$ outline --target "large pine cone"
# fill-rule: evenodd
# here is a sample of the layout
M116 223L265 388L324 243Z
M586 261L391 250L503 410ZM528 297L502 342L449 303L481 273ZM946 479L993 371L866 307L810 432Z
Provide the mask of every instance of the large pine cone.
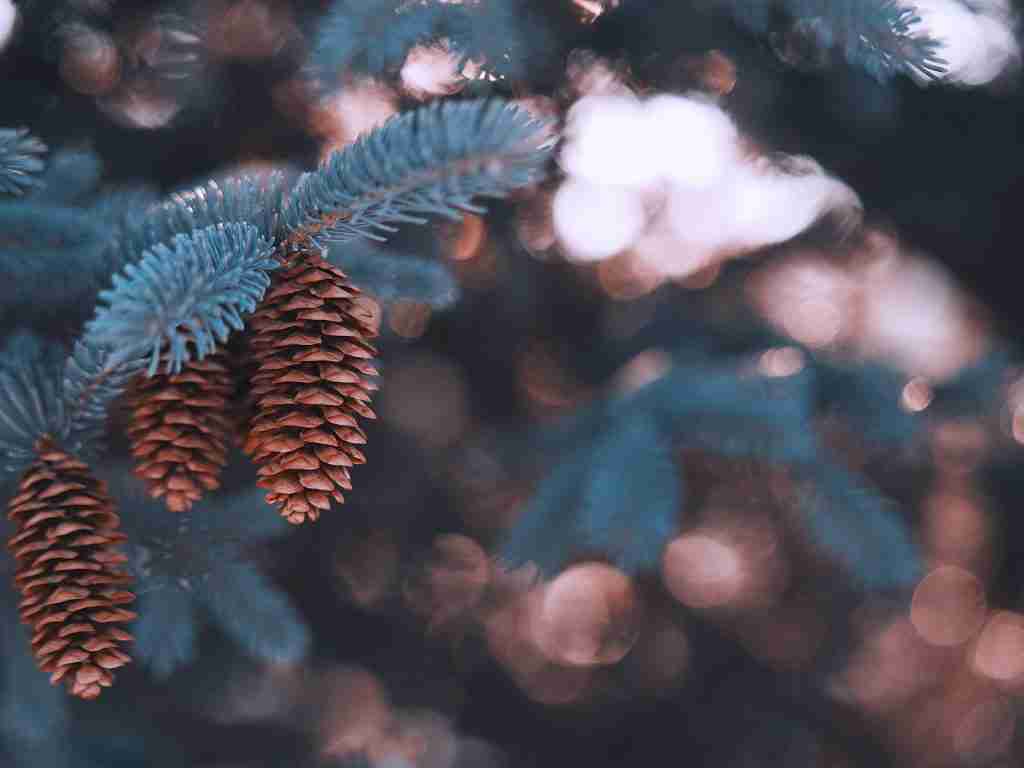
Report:
M377 352L367 340L377 335L354 300L360 294L341 270L326 262L313 247L305 246L286 256L283 268L275 273L265 299L251 319L250 351L258 366L251 382L255 412L244 449L259 464L260 486L270 491L266 498L293 525L315 519L335 501L343 504L342 490L351 490L349 468L366 460L357 446L367 441L355 417L376 418L368 403L377 385L363 377L378 374L369 361Z
M113 671L131 661L120 645L134 639L120 625L135 618L134 613L121 607L134 601L134 595L123 588L132 580L119 566L128 559L115 548L126 537L118 531L119 519L104 484L93 477L86 464L46 441L40 444L39 457L22 476L17 495L9 501L8 516L18 528L8 545L16 561L15 585L24 597L19 606L21 619L32 628L31 645L40 669L51 674L52 683L63 681L71 694L86 699L94 699L113 682Z
M157 374L149 378L141 376L135 381L128 400L132 413L128 431L137 463L134 473L145 481L151 496L164 499L166 506L173 512L186 512L205 492L218 488L220 475L226 463L228 442L231 438L233 424L230 408L234 385L224 352L216 352L199 361L191 361L177 374Z

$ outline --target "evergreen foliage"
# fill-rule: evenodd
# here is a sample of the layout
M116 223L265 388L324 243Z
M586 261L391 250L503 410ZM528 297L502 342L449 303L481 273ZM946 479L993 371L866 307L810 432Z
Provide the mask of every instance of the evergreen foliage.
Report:
M317 34L308 64L310 71L325 87L339 87L342 76L353 72L381 76L397 70L415 45L443 45L458 57L458 71L469 60L482 61L499 75L514 79L522 78L550 55L555 42L546 19L534 9L509 0L491 0L472 6L429 0L425 2L401 3L394 0L335 0L317 25Z
M254 514L263 505L262 493L253 488L230 488L216 498L200 501L188 514L169 515L159 502L146 498L124 479L125 468L119 465L106 474L123 504L129 537L130 566L140 587L139 618L134 625L136 654L157 678L166 678L195 659L203 626L210 623L218 627L250 656L261 661L294 662L302 658L310 644L309 631L288 597L259 571L250 554L264 541L280 535L290 527L278 516Z
M67 417L65 428L51 434L75 452L99 452L102 447L101 442L106 432L109 411L117 399L121 397L132 378L144 370L144 361L132 357L123 351L96 344L87 337L78 340L64 363L61 382L62 406Z
M897 77L942 81L944 41L929 38L911 0L465 0L338 0L318 4L249 0L189 4L43 0L23 3L3 63L27 74L10 78L5 123L34 127L0 130L0 481L11 522L34 533L28 548L54 553L17 578L39 589L101 569L61 544L92 511L81 482L48 473L33 496L15 492L19 475L51 446L103 490L106 522L125 531L124 553L138 593L131 650L144 672L127 671L103 702L75 706L36 669L29 636L12 589L0 590L0 763L21 768L265 764L388 766L654 762L664 757L746 768L804 764L885 765L888 751L913 764L1011 764L1019 663L987 634L1004 619L1021 629L1015 516L1024 415L1020 356L973 304L944 318L964 332L949 349L968 361L920 371L921 348L948 337L908 311L885 313L872 294L901 254L895 241L872 252L854 230L874 228L873 198L837 244L830 220L759 253L689 253L681 207L701 205L680 162L634 188L616 145L637 141L629 110L674 104L684 125L683 90L702 89L734 131L736 169L774 144L853 145L825 162L861 190L875 171L858 165L868 146L910 179L936 160L895 142L789 110L794 91L824 93L839 79L868 83L898 114ZM640 238L604 261L571 252L550 173L560 119L591 92L621 112L569 175L608 198L631 197ZM754 306L755 276L795 248L837 278L836 295L791 294L827 327L804 335ZM132 477L151 452L185 467L214 452L216 481L186 511L171 513ZM667 574L673 545L724 520L735 563L701 560L686 575L738 599L696 600ZM399 83L403 64L416 46L438 47L484 74L440 99ZM212 88L211 61L224 58L224 100L255 101L244 114L218 113L209 130L166 118ZM160 379L216 352L218 397ZM123 408L130 385L144 377L164 409L159 428ZM827 83L763 63L767 41L786 62L849 63ZM65 602L88 599L56 594L45 618L53 637L86 633ZM313 139L344 143L385 111L422 101L313 165ZM384 316L404 342L385 347L378 404L374 338ZM509 760L479 759L457 729L500 742ZM325 103L371 77L383 103ZM738 171L731 205L754 218L761 201ZM673 43L620 40L630 13ZM428 328L401 329L387 303L413 302ZM304 161L309 170L219 174L212 162L238 169ZM267 501L304 523L332 506L346 509L296 533ZM114 534L100 546L97 564L121 563ZM530 198L483 219L485 199ZM446 239L404 225L449 219ZM772 126L753 125L765 105L783 105ZM922 589L935 574L955 580L936 597ZM911 341L867 338L890 331L906 322ZM76 88L102 64L102 91ZM938 89L909 96L925 115ZM675 248L671 272L654 263L660 249ZM934 241L966 220L935 223ZM0 575L14 578L13 558L1 556ZM348 470L369 461L354 491ZM245 673L227 680L225 655ZM938 747L918 743L923 721ZM922 695L937 703L915 721ZM475 95L514 92L517 102ZM1018 650L1020 632L998 640Z
M830 459L817 438L813 420L829 379L816 371L831 371L827 363L809 366L796 375L773 379L757 372L752 357L725 364L683 358L670 372L626 397L612 397L595 403L580 415L509 446L508 455L530 456L527 462L553 466L501 546L504 559L517 566L532 561L548 574L585 555L608 557L622 569L633 572L656 567L670 538L687 522L680 473L672 452L679 448L708 451L715 455L762 460L790 466L801 483L800 520L815 543L866 589L900 590L911 586L922 570L919 556L896 506ZM883 438L895 439L880 428L887 420L863 416L864 402L843 401L843 417L865 427L865 436L872 437L872 423ZM869 369L850 376L859 380L854 390L878 388L876 370ZM901 441L915 439L909 427L899 434Z
M461 102L439 102L391 119L379 129L363 137L346 150L333 154L318 171L304 174L292 190L284 206L283 223L290 230L301 230L322 239L344 241L359 237L382 239L381 232L391 232L398 223L424 223L428 214L457 218L459 211L482 211L471 200L480 197L502 197L517 188L538 180L549 153L537 139L545 128L525 111L499 101L478 100Z
M817 545L851 573L864 588L876 590L906 590L912 588L922 574L923 568L917 548L908 534L903 518L893 503L840 466L825 461L801 465L798 473L808 483L799 504L803 521Z
M333 222L354 212L369 223L363 227L387 230L391 221L412 221L409 211L453 213L477 195L501 196L533 179L546 152L528 144L538 127L502 104L473 103L443 110L428 110L395 120L360 145L333 157L320 186L305 182L320 197L298 196L299 206L283 207L284 187L281 175L230 179L221 186L213 182L155 204L146 188L118 190L94 198L96 167L89 154L63 155L51 179L70 173L78 181L52 197L73 206L41 201L6 205L1 212L32 248L54 233L54 218L70 234L58 242L80 259L75 282L88 297L94 286L80 277L102 265L124 268L112 276L112 287L99 292L98 309L64 363L39 353L35 343L8 345L15 359L0 375L3 460L11 471L29 464L45 440L54 440L72 451L91 453L99 448L110 410L135 374L178 373L186 362L202 359L245 325L244 316L255 309L270 283L269 273L280 264L271 254L286 237L309 237L302 227L320 230L325 212ZM187 518L172 537L141 534L151 549L142 548L136 569L184 568L173 588L187 590L201 608L250 653L265 660L297 660L308 644L307 632L285 597L256 570L228 554L237 538L203 522L193 527ZM195 647L195 608L177 593L141 619L141 653L161 676L190 660ZM380 174L380 152L397 145L423 143L421 159ZM385 275L376 263L378 289L396 296L408 290L409 273L390 262ZM416 274L433 286L435 304L454 292L442 271L419 268ZM351 198L337 173L361 168L365 171ZM3 261L20 268L19 254L11 252ZM310 211L311 200L331 210ZM200 553L205 569L186 552ZM279 216L291 210L292 227ZM149 560L153 546L158 554L156 567ZM213 549L220 556L206 561Z
M31 318L45 321L52 318L56 307L67 305L73 307L92 304L101 285L108 280L111 266L105 250L109 235L110 222L92 214L86 209L32 200L0 202L0 301L0 317L14 316L23 321Z
M145 213L125 218L119 230L114 235L112 246L122 264L137 260L140 254L161 244L167 245L178 235L191 235L196 231L220 224L247 224L256 228L259 237L268 242L273 242L277 231L277 219L285 184L283 174L274 172L260 176L245 175L226 179L220 183L213 181L170 194L165 200L150 202L143 199L146 208Z
M39 185L37 174L44 169L45 164L41 157L47 150L46 145L23 128L17 129L5 129L0 129L0 195L11 196L19 196Z
M38 178L38 183L32 198L54 204L74 205L87 203L100 186L103 170L102 164L95 152L88 150L61 148L49 156L45 171Z
M651 413L629 413L606 424L595 438L585 441L542 482L531 503L511 531L502 553L512 565L534 562L544 574L553 575L572 560L586 555L606 557L628 574L656 567L667 540L678 531L678 520L683 504L680 474L673 457L671 446ZM637 509L644 510L642 517L635 514Z
M253 312L269 284L269 274L278 264L270 258L271 248L252 225L236 223L206 227L190 236L176 235L170 246L158 245L146 253L138 263L126 266L123 277L115 274L112 288L100 293L101 309L87 327L87 334L97 344L125 350L125 354L148 358L148 374L153 375L163 363L165 372L177 374L188 360L201 359L227 340L230 332L244 328L243 314Z
M825 50L838 49L851 65L860 67L879 81L901 74L915 75L923 79L939 79L946 70L939 42L919 33L916 27L920 21L914 8L901 0L772 0L768 2L745 0L725 0L738 20L759 33L767 33L774 14L780 11L797 27L798 33L807 35L811 43Z
M450 268L440 262L371 247L365 244L346 243L332 245L329 250L328 260L343 270L355 284L382 301L409 301L426 303L438 309L448 308L459 300L460 288Z
M0 459L7 471L19 471L32 461L36 454L36 443L44 434L61 434L66 430L67 418L60 392L59 366L41 356L27 359L5 359L0 368ZM8 348L8 354L15 351Z

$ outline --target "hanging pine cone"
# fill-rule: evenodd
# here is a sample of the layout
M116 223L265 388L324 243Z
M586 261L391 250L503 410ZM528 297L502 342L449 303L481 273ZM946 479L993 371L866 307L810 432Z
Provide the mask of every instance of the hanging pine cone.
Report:
M230 406L234 385L224 352L219 351L200 360L187 363L181 372L174 375L159 373L149 378L141 376L134 383L128 400L132 413L128 431L137 463L134 473L146 482L151 496L164 499L166 506L173 512L186 512L205 492L219 487L219 477L226 463L227 445L232 433Z
M135 618L134 613L122 607L134 601L134 595L123 588L132 580L119 566L128 559L114 548L126 538L117 530L119 519L104 484L93 477L87 465L45 440L39 444L39 457L22 476L17 495L9 501L8 516L18 528L7 544L16 561L15 585L24 597L19 606L21 619L32 628L31 644L40 669L51 674L53 684L63 681L72 695L92 700L113 683L113 671L131 660L119 646L134 639L120 625Z
M349 468L366 460L357 446L367 441L355 417L376 418L368 403L377 386L363 377L378 374L369 361L377 352L367 340L377 335L353 300L360 294L341 270L326 262L312 246L304 243L282 257L283 267L275 273L262 305L251 318L251 353L258 366L252 380L251 394L256 408L244 450L259 464L260 486L270 491L266 499L293 525L318 518L322 511L330 508L331 499L343 504L341 490L351 490Z

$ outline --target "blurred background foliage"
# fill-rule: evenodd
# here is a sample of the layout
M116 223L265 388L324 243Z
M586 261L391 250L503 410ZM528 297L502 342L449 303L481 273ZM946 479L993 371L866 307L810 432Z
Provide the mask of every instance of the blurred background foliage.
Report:
M232 463L222 489L182 517L148 500L126 467L127 445L115 436L100 467L123 511L131 566L140 580L135 662L100 702L67 701L33 666L11 590L0 590L0 762L15 766L513 766L681 764L724 766L1013 766L1024 758L1019 712L1024 691L1024 526L1019 522L1024 396L1017 337L1024 320L1017 270L1022 116L1015 4L1002 0L865 1L753 0L196 1L0 0L1 163L12 170L0 211L0 368L46 358L76 338L113 271L174 231L173 211L155 219L155 201L234 174L280 170L286 183L393 114L437 98L504 95L565 131L549 181L477 215L401 229L382 242L328 243L328 257L365 289L382 336L382 386L356 491L315 526L288 530L254 490L252 469ZM935 37L907 42L899 24Z

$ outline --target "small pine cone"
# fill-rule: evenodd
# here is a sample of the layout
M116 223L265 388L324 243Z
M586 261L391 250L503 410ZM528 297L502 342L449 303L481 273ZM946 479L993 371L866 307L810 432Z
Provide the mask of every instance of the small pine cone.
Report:
M172 375L159 373L149 378L141 376L135 381L128 400L132 413L128 431L136 461L135 474L146 482L151 496L164 499L166 506L173 512L186 512L205 492L219 488L219 477L226 463L227 445L232 433L230 405L234 386L224 353L216 352L199 361L193 361L185 365L180 373Z
M40 669L51 674L51 683L63 681L71 694L86 699L93 699L113 683L113 671L131 660L120 646L134 639L120 625L135 618L134 613L121 607L134 601L134 595L125 589L132 579L119 567L128 559L115 548L126 537L117 530L120 521L104 484L93 477L87 465L45 440L39 447L39 456L22 477L17 494L9 501L8 516L18 528L7 544L16 561L15 584L23 596L19 606L22 621L32 628L31 644Z
M259 485L269 491L267 498L291 524L317 520L322 511L330 508L330 500L345 502L341 490L351 490L349 468L366 460L358 447L367 440L355 417L376 418L368 403L377 385L363 377L378 374L370 362L377 352L367 340L377 335L354 300L360 294L341 270L326 262L313 247L304 246L284 260L284 267L275 273L263 303L251 318L250 351L258 366L250 384L255 410L244 449L259 466Z

